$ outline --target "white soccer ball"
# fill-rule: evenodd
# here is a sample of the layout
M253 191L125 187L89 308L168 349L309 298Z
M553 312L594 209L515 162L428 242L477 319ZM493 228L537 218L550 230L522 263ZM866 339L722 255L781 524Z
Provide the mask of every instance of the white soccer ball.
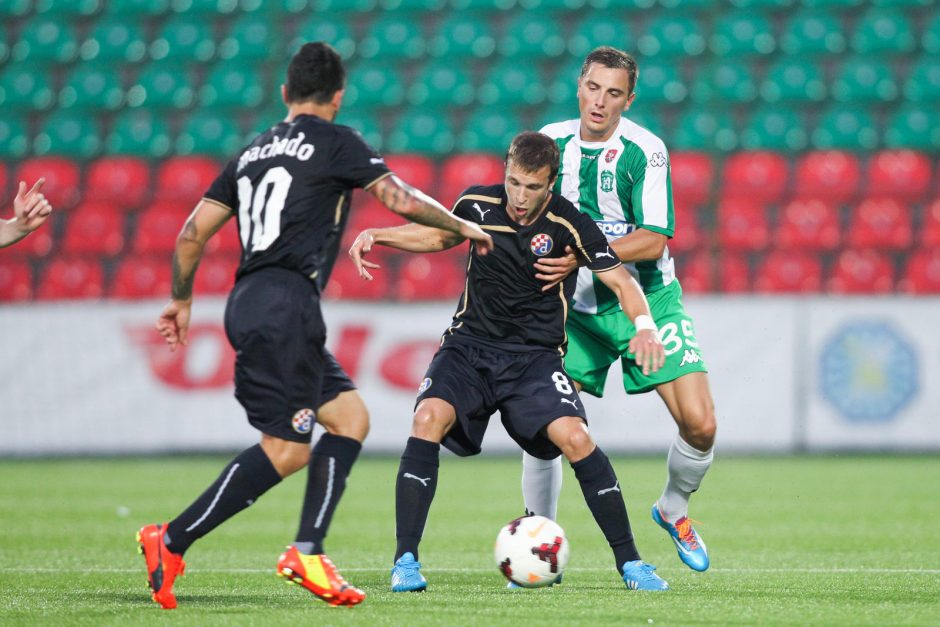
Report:
M495 559L500 572L509 580L523 587L532 588L550 585L561 575L568 561L569 553L569 546L563 530L557 523L545 517L539 516L525 516L512 521L502 528L497 537L495 545Z

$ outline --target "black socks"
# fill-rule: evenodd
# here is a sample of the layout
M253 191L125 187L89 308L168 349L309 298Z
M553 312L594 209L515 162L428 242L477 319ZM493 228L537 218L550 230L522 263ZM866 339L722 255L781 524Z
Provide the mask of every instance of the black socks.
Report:
M406 552L410 552L418 559L418 548L426 523L431 503L435 493L438 475L440 444L413 437L409 437L401 459L396 484L396 528L397 546L395 556L395 561Z

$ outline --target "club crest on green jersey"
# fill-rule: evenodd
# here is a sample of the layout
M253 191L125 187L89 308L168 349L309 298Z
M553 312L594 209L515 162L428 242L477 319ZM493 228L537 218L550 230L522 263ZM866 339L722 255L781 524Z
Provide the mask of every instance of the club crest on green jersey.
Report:
M600 180L601 190L605 192L609 192L613 191L614 183L614 179L613 174L610 170L605 170L601 172Z

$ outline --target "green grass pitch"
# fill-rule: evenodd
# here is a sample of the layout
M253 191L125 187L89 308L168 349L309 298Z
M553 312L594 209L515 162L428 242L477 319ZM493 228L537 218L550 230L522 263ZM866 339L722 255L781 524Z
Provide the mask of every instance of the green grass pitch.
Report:
M357 464L328 538L327 551L348 579L366 591L369 598L357 608L331 608L272 574L280 549L293 538L305 475L294 476L193 547L187 556L189 574L176 582L179 610L164 612L149 600L142 558L135 553L134 531L144 523L164 521L183 507L218 474L226 460L221 457L0 461L0 624L259 624L457 625L755 623L818 624L940 624L940 460L937 456L719 457L692 506L712 556L712 570L698 575L679 563L671 542L649 519L649 507L659 493L665 472L663 458L615 458L640 550L674 589L662 594L628 592L614 571L610 552L584 504L570 468L566 470L559 521L566 530L573 550L563 586L532 591L508 591L493 562L492 547L498 528L521 512L518 458L483 457L465 460L445 457L421 555L430 590L423 594L393 594L388 591L388 571L394 548L394 458L366 457Z

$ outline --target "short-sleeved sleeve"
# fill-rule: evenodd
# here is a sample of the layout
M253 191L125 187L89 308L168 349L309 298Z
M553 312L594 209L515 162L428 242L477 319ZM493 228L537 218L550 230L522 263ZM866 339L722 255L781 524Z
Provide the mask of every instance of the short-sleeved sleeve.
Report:
M473 218L476 214L472 211L472 201L466 197L472 195L477 186L471 186L459 194L458 198L452 209L453 214L460 218L472 221L477 221Z
M235 160L231 160L206 191L203 197L223 205L234 211L236 210L238 205L237 186L235 175L237 164Z
M645 155L646 159L634 159L630 165L630 174L633 184L631 199L637 226L672 237L675 229L670 165L667 150L663 149Z
M338 132L331 165L331 169L335 176L355 188L367 188L377 181L391 173L383 158L370 146L366 142L358 132L348 127L337 126Z
M580 245L577 249L578 255L585 260L585 265L593 272L603 272L619 267L621 263L616 254L610 247L606 238L594 221L585 214L577 213L572 220Z

